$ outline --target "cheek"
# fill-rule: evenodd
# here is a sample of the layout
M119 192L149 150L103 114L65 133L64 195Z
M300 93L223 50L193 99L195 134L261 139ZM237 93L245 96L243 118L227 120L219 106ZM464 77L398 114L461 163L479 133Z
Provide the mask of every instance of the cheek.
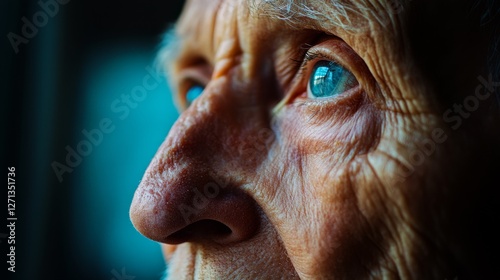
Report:
M353 161L359 158L363 158L378 145L382 126L382 116L361 94L351 98L346 102L339 102L334 106L322 104L292 104L280 117L275 123L277 138L270 153L270 157L277 160L272 161L274 166L286 166L281 173L281 179L290 180L295 186L299 181L303 185L304 192L314 193L318 199L327 198L332 193L343 186L332 182L339 180L343 175L352 176L351 166Z
M346 100L341 100L332 105L320 103L298 104L293 104L295 110L290 110L283 118L285 123L283 131L283 138L291 139L290 145L298 147L303 155L319 154L323 154L326 161L331 161L335 159L344 161L349 160L360 154L365 154L377 145L381 127L381 117L377 110L373 107L362 93L358 93Z
M341 259L351 255L348 244L357 241L356 232L361 232L365 225L357 207L357 202L352 183L356 175L353 171L356 158L365 156L377 143L381 127L381 118L369 103L365 102L362 95L331 108L323 105L291 105L286 107L274 124L276 138L269 152L268 159L261 168L262 180L260 195L265 201L265 207L282 238L285 246L295 266L306 275L308 271L331 271L331 265Z

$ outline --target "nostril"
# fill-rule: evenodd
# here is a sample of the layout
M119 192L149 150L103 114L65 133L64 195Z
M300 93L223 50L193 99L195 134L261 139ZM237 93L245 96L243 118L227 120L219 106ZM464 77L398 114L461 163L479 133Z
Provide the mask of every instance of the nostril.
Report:
M232 234L232 230L227 226L220 222L215 220L205 219L193 223L187 226L180 230L175 232L167 237L167 243L172 244L178 244L189 241L204 240L210 239L218 243L225 243L226 240L230 240L230 235Z
M229 183L219 184L215 183L207 184L206 179L202 177L203 181L189 181L190 178L184 180L182 175L178 179L174 179L166 186L158 186L147 181L143 182L135 194L130 213L131 219L135 227L145 236L155 241L174 245L186 242L194 242L198 243L209 242L223 245L241 242L251 238L257 233L260 223L261 213L257 203L251 196ZM206 186L215 188L215 192ZM192 187L200 185L204 187Z

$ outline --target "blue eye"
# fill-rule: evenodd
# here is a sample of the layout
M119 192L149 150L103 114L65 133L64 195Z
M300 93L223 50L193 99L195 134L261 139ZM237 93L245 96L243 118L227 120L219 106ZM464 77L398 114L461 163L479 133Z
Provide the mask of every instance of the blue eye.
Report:
M186 100L187 106L190 106L194 101L197 98L203 93L204 87L196 84L189 88L189 89L186 94Z
M353 74L337 63L330 61L323 60L315 63L308 85L308 97L313 98L331 97L342 93L357 85L357 81Z

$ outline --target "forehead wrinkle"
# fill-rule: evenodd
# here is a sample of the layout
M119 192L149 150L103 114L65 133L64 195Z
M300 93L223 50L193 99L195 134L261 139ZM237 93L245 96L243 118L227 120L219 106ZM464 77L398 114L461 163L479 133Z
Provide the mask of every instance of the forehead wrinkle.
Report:
M225 1L223 5L219 6L218 12L214 28L214 40L212 43L216 59L228 58L230 57L240 50L240 37L244 30L240 28L240 8L244 5L236 5L234 0L229 1Z
M216 38L215 33L216 26L218 15L220 11L220 7L224 0L198 0L194 1L187 1L187 3L183 13L177 24L177 35L181 42L182 50L179 59L184 54L190 57L194 53L212 63L215 53L214 42Z

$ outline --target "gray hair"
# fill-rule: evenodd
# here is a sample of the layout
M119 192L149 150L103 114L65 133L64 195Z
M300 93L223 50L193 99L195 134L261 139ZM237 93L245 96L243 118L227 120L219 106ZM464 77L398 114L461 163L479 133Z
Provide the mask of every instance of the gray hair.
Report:
M392 16L398 14L393 12L393 2L376 3L380 6L367 5L367 0L360 0L356 1L350 0L328 0L315 2L316 7L313 7L310 0L250 0L253 5L253 11L259 14L263 14L271 18L283 20L293 27L303 27L307 20L313 20L317 22L327 22L331 25L339 27L348 32L364 32L369 25L370 20L378 21L381 24L386 26L387 20L393 20ZM327 6L330 8L326 14L323 8ZM399 2L405 0L390 0Z

